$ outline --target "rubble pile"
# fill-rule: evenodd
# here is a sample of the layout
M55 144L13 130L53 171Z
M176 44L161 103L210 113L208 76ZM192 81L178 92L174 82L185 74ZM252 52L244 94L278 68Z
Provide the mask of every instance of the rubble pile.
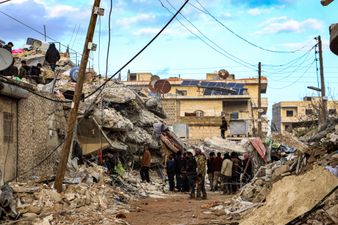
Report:
M165 196L163 190L163 186L159 180L155 180L156 184L151 185L145 184L141 184L135 173L129 173L122 176L110 177L105 174L105 168L93 164L90 166L81 166L75 171L70 172L65 179L63 186L64 190L60 195L53 187L54 176L42 179L31 180L27 182L12 182L2 187L0 197L0 215L2 219L6 219L3 224L11 224L10 219L16 219L16 223L21 224L127 224L123 219L130 209L128 201L147 196L160 198Z

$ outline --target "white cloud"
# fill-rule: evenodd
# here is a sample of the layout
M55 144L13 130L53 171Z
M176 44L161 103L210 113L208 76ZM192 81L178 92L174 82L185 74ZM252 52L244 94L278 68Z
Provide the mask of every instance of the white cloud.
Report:
M183 28L179 26L174 26L176 27L168 28L163 32L163 35L168 36L181 37L185 37L191 34ZM159 32L160 30L160 28L149 27L147 28L141 28L133 33L134 36L153 36Z
M73 7L74 6L64 5L55 5L55 6L47 8L48 13L48 17L53 18L63 16L69 15L71 13L79 12L79 8Z
M151 14L142 14L135 16L121 19L117 20L116 24L123 26L131 26L129 25L140 23L138 22L153 21L155 19L155 15Z
M264 14L268 14L272 12L273 9L274 11L274 7L270 7L272 8L252 8L248 10L248 13L253 16L256 16Z
M319 20L311 18L301 21L300 21L283 16L284 17L277 17L269 19L261 24L262 29L256 32L256 34L266 34L287 33L300 33L305 32L303 31L307 29L316 30L321 30L323 27L323 22Z

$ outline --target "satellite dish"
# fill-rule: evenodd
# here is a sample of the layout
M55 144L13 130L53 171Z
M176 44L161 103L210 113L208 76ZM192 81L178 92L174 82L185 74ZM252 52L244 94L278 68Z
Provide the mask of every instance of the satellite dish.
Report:
M159 80L161 79L157 76L155 75L151 77L151 81L149 82L148 87L151 92L156 93L155 87L155 83Z
M218 76L223 79L227 79L229 76L230 75L228 71L224 69L222 69L218 71Z
M171 83L170 85L169 81L165 80L157 80L155 83L155 89L156 93L164 94L168 93L171 89Z
M333 53L337 55L338 55L338 23L334 24L333 23L330 27L330 48Z
M70 71L70 75L71 79L73 82L77 82L79 70L79 67L73 67Z
M0 71L6 70L8 68L12 65L13 61L13 57L11 53L7 50L3 48L0 48Z

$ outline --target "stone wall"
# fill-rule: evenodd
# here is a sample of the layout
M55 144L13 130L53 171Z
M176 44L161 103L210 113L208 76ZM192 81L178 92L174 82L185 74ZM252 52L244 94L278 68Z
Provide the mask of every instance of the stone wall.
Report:
M161 99L161 103L164 110L167 116L167 117L166 121L167 125L172 125L176 122L177 118L177 111L178 109L177 104L177 100L175 99Z
M12 98L7 97L3 95L0 95L0 187L3 182L9 181L15 179L16 175L17 155L17 100ZM12 122L10 127L4 125L6 117L5 114L12 114ZM11 140L8 143L8 138L5 142L5 134L9 134L7 133L10 132L12 136ZM7 129L12 129L10 130Z
M55 171L58 154L56 148L61 142L65 133L66 124L65 115L62 104L48 100L32 94L26 99L19 100L19 121L18 125L19 135L19 152L18 173L20 177L24 178L36 175L34 176L52 175Z

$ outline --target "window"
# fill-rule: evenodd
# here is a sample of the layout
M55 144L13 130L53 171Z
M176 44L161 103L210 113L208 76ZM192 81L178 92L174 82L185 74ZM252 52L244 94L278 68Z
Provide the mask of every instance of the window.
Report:
M237 112L232 112L230 115L230 119L232 120L236 120L239 119L239 113Z
M293 113L294 115L293 110L287 110L286 112L286 116L289 117L293 117Z
M187 96L187 91L185 90L176 90L176 94L182 96Z
M130 81L136 81L137 79L137 74L135 73L131 73L130 76Z
M196 112L195 110L196 117L203 117L204 116L204 112L201 110L197 110Z
M3 114L3 129L4 139L4 143L12 143L13 141L13 115L11 113L5 112Z
M305 109L305 114L308 115L313 115L313 109Z
M330 115L334 115L337 114L336 109L329 109L329 113Z
M286 126L285 124L285 131L290 132L291 132L291 126L287 124Z

